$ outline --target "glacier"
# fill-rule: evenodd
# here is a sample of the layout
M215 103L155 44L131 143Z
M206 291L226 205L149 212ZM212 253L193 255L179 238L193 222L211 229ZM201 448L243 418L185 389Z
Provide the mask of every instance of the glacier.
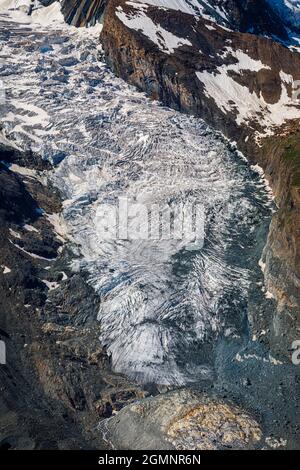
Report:
M245 334L248 294L252 271L257 227L269 224L272 203L262 177L218 134L211 129L200 119L183 115L154 102L112 74L105 62L99 39L99 27L79 30L55 21L45 25L22 16L17 17L3 9L0 13L0 77L4 83L7 100L1 110L2 131L6 139L23 149L29 149L55 164L48 178L60 191L63 198L63 215L74 252L73 270L84 270L88 275L88 281L99 295L99 310L98 319L101 324L101 341L111 355L113 369L143 382L152 382L163 385L184 384L212 376L215 345L220 337L239 337ZM191 251L179 240L104 240L99 237L96 220L99 207L108 203L114 205L120 196L145 204L168 204L175 201L179 205L191 201L202 204L205 212L205 239L203 248Z

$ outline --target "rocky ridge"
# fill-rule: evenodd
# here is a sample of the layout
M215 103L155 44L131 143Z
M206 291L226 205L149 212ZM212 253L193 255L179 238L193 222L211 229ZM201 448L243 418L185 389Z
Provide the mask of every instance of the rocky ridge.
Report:
M297 22L293 21L295 13L291 11L279 0L275 5L267 0L219 0L152 0L148 0L147 4L190 14L210 20L217 24L231 29L236 31L245 32L270 37L277 41L289 44L298 44L294 36L298 34ZM87 26L101 20L109 0L61 0L62 8L63 13L67 22L76 26ZM55 0L41 0L41 4L48 5Z

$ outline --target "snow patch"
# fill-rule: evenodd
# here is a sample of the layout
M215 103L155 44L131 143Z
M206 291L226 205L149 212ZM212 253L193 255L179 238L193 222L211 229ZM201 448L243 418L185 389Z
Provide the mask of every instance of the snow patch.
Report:
M9 166L9 169L14 172L24 176L36 177L37 175L37 174L36 170L24 167L21 166L16 164L13 164Z
M274 201L275 199L275 195L273 191L262 167L258 164L254 165L251 165L251 168L260 175L261 179L264 184L269 196L270 201Z
M64 281L68 279L68 277L64 271L61 271L60 274L62 274L62 281Z
M134 4L143 4L170 9L193 15L197 12L203 12L203 6L196 0L187 0L189 1L183 0L140 0L142 1L137 0ZM134 2L127 2L128 4L132 4Z
M165 53L170 54L174 53L175 49L184 45L191 46L193 45L188 39L184 38L180 38L171 33L163 28L159 24L155 24L152 19L147 16L144 11L140 10L135 12L125 13L120 5L116 10L116 15L128 28L140 31L149 39L159 47L159 49Z
M260 267L262 272L264 273L266 268L266 263L263 262L261 258L258 263L258 264Z
M202 3L198 0L136 0L135 2L129 1L125 3L133 5L137 8L141 4L145 6L151 5L160 8L169 9L177 11L195 16L200 16L203 18L213 22L217 22L215 18L209 14L209 10L219 15L222 19L227 21L226 13L224 9L220 9L218 6L212 5L206 0L202 0Z
M210 25L206 24L205 27L209 30L216 30L216 28Z
M275 297L270 291L266 291L265 294L266 299L270 300L275 298Z
M263 357L258 355L254 353L244 354L237 353L234 359L238 362L243 362L249 360L256 360L261 362L270 364L276 366L282 365L284 363L279 360L276 359L269 354L268 357Z
M274 128L281 125L288 119L300 118L300 108L292 100L288 94L287 86L292 80L291 76L281 71L280 76L282 80L282 87L280 99L274 104L270 104L266 102L261 94L258 96L255 91L251 92L248 87L240 84L231 77L228 72L232 72L240 73L244 71L253 71L257 72L263 69L270 69L270 67L264 64L259 60L253 59L242 51L233 51L228 47L225 55L229 53L239 61L235 64L219 66L213 73L206 71L196 73L197 78L204 84L204 91L207 97L212 98L220 109L226 114L232 112L236 114L236 123L240 125L255 119L264 129L264 133L271 135Z
M22 238L20 234L19 233L15 231L10 228L9 231L11 235L15 238L21 239Z
M65 24L64 17L61 11L61 5L59 1L57 1L47 7L43 7L39 9L33 11L31 16L34 23L37 23L43 26L48 26L59 23L64 24Z
M0 12L7 11L9 12L10 16L14 21L22 23L35 23L40 25L49 27L58 23L65 24L63 15L61 11L61 5L59 1L57 1L46 7L43 6L36 1L32 0L1 0L0 5Z
M11 269L8 267L4 265L1 265L1 267L3 270L3 274L7 274L11 273Z
M33 225L28 224L24 224L23 227L26 230L30 232L34 232L39 233L39 230L32 226Z
M55 290L59 287L59 283L55 282L52 282L47 280L40 279L42 283L43 282L46 285L49 291Z
M274 437L267 437L266 440L267 445L273 449L277 449L281 447L285 447L287 444L287 440L282 438L278 438L278 439Z
M13 245L18 249L24 253L35 259L43 260L48 262L56 260L54 259L56 258L51 259L44 257L28 251L23 248L9 239L9 242Z
M65 242L67 238L68 232L67 227L62 215L58 213L55 213L51 214L47 214L45 215L47 219L51 224L53 227L57 237L60 241Z

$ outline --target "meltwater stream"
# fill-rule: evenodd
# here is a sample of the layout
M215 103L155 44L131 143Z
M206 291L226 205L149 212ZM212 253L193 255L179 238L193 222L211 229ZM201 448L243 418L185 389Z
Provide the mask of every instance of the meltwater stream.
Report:
M114 369L144 382L150 381L162 384L182 384L210 375L215 342L218 337L240 335L244 333L247 310L247 292L253 269L257 269L257 260L253 262L253 249L257 227L270 221L270 205L267 191L260 177L201 120L183 115L149 100L112 74L105 65L97 34L87 30L77 30L61 25L46 27L14 20L3 12L0 17L1 76L6 89L6 101L2 118L3 130L8 139L15 141L19 147L30 148L42 157L51 159L57 166L51 177L64 196L64 214L73 244L79 248L79 254L73 264L74 269L85 269L89 274L89 281L99 294L100 302L98 319L101 323L101 340L111 354ZM205 239L203 248L191 250L180 240L102 240L98 233L97 214L101 204L116 204L119 195L147 205L184 204L189 201L203 205L205 214Z

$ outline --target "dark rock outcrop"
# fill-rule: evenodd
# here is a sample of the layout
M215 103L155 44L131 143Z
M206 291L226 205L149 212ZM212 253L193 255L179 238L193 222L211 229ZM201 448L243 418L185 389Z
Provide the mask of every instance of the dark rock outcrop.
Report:
M200 16L204 15L209 16L218 24L229 28L236 31L245 32L270 37L283 42L290 42L289 32L289 28L294 28L286 15L280 15L280 9L275 8L266 0L212 0L208 2L201 0L190 2L186 0L186 8L194 11L195 15ZM75 26L84 26L93 25L101 19L110 0L61 0L62 7L62 11L67 22ZM41 3L47 6L55 0L42 0ZM178 5L174 2L174 11ZM173 5L169 2L169 9Z
M103 15L107 2L107 0L60 0L61 6L61 10L64 16L66 22L71 25L78 27L84 27L93 26L100 21ZM41 4L46 7L58 0L40 0ZM31 14L31 11L28 12Z
M251 324L255 334L260 330L266 330L265 340L272 350L290 359L293 342L298 339L300 330L300 181L299 177L300 163L300 145L299 122L295 122L286 126L279 135L263 139L262 146L258 150L256 158L265 170L276 197L278 209L272 220L267 243L262 258L262 267L268 292L274 297L274 308L272 316L267 312L261 312L254 309L251 315Z

